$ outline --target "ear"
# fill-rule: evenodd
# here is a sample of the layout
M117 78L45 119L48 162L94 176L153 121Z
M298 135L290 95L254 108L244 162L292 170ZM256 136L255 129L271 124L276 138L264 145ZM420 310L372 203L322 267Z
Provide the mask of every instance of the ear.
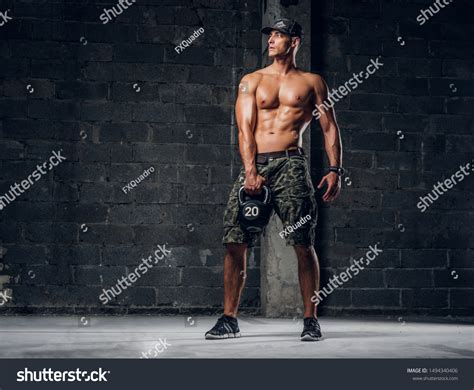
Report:
M292 47L298 47L300 45L301 41L300 37L293 37L291 38L292 40Z

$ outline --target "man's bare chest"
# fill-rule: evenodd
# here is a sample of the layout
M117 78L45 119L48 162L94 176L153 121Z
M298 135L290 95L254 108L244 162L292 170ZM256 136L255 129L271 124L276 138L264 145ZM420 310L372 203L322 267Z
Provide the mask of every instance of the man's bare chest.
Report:
M257 107L261 109L273 109L277 108L281 105L290 107L303 108L310 103L313 96L313 91L309 85L302 79L293 79L282 81L274 79L261 80L256 91L256 99Z

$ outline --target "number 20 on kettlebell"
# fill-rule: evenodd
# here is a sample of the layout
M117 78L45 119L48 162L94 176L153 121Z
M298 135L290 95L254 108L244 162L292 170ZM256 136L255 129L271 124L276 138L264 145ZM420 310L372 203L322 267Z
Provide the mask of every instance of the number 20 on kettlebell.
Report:
M242 186L239 191L238 195L239 207L239 215L238 215L240 224L244 230L253 233L257 233L261 232L268 222L272 211L271 198L271 191L267 186L263 186L261 194L255 195L250 195L246 193L244 187Z

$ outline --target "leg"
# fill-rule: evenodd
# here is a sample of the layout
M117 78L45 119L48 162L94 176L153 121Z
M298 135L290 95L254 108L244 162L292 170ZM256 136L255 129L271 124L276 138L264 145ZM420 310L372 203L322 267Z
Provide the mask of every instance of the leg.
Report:
M294 247L298 260L298 272L301 295L302 295L304 306L304 318L309 317L317 317L317 308L311 300L312 296L314 295L314 291L319 291L319 280L320 276L318 259L314 249L312 246L296 245Z
M240 330L238 325L237 314L240 299L245 281L246 259L247 243L226 243L226 254L224 260L224 314L218 319L216 324L212 329L205 333L205 339L224 339L241 337Z
M235 318L237 315L238 307L242 291L245 283L246 261L247 244L226 244L227 248L224 263L224 315L230 316Z

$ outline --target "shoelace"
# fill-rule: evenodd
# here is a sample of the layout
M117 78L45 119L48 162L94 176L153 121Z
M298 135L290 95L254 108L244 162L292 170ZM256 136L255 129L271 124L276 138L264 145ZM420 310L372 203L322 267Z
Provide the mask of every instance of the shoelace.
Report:
M220 319L219 317L215 326L212 328L215 330L219 329L224 326L224 317L220 317Z
M227 323L224 316L221 316L217 321L216 325L213 328L213 330L217 330L224 329L226 331L230 330L226 328L225 324ZM229 325L228 325L229 327L231 326Z
M307 320L307 325L305 326L310 327L317 327L315 328L320 329L320 326L318 322L315 318L309 318L311 319Z

